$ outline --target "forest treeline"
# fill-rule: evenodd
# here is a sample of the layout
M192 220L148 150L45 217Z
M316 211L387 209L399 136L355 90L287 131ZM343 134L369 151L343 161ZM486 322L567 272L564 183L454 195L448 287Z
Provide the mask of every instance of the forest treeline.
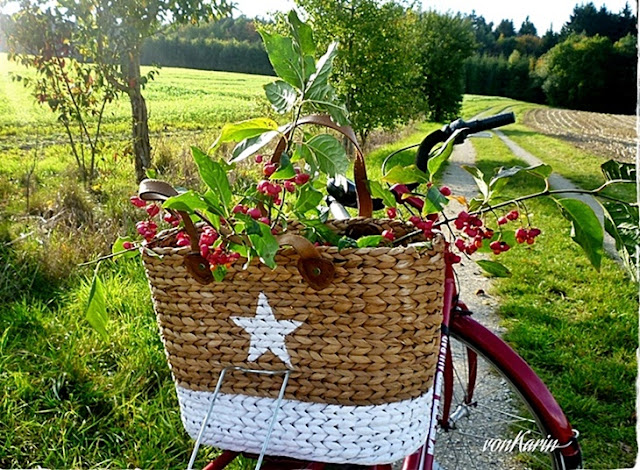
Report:
M549 30L542 35L528 18L518 27L507 18L496 25L473 13L469 15L442 14L433 11L420 14L405 7L401 0L374 0L367 2L406 10L402 20L406 22L401 35L407 42L407 31L413 31L416 41L432 41L427 54L421 54L420 72L406 74L408 80L414 80L413 89L420 88L431 102L431 117L446 118L457 111L462 93L502 96L561 107L602 112L633 114L636 100L637 20L629 5L616 13L590 3L575 6L572 14L559 33ZM202 25L185 25L167 29L165 33L147 38L144 42L141 58L143 64L272 75L273 71L256 28L261 28L260 21L240 16ZM434 45L445 43L443 51L449 54L459 49L455 63L447 63ZM443 30L453 25L456 33L454 38ZM0 15L0 29L7 20ZM420 79L419 74L431 76L426 81ZM298 0L298 4L304 6L304 1Z
M628 5L618 13L611 12L603 5L599 10L591 3L575 6L572 14L559 33L549 30L542 35L528 18L517 28L511 20L506 19L495 25L474 13L463 17L464 23L475 39L474 51L465 61L463 91L467 93L502 96L568 108L617 113L633 113L635 109L636 80L637 34L636 18ZM145 64L151 64L271 75L273 73L255 26L254 20L241 16L202 26L183 26L166 34L145 41L142 58Z

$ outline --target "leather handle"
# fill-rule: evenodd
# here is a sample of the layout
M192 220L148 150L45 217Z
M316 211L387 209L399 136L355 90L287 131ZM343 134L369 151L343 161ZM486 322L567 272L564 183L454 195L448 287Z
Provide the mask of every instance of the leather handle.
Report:
M287 233L278 237L278 242L281 247L287 245L292 246L296 251L300 257L297 264L298 269L300 274L314 290L321 290L329 286L335 277L335 268L332 262L321 257L316 248L311 242L302 236Z
M310 115L300 118L296 123L292 123L284 132L284 136L280 140L277 145L271 160L274 163L279 163L281 155L287 147L287 143L294 129L298 126L306 124L312 124L319 125L333 129L345 136L354 146L356 152L356 156L354 164L354 179L356 187L359 216L371 219L373 211L373 204L367 183L367 176L365 162L363 152L359 145L354 130L349 126L340 126L333 121L328 115Z

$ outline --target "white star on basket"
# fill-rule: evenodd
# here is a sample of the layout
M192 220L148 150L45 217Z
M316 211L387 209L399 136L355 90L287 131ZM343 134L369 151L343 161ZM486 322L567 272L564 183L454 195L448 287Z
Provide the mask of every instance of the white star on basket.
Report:
M285 345L285 337L299 327L303 322L288 320L277 320L274 315L272 309L268 303L266 295L262 291L259 295L256 313L256 316L252 318L246 317L231 317L231 320L250 334L250 348L248 361L255 361L261 356L269 350L273 353L292 369L291 359Z

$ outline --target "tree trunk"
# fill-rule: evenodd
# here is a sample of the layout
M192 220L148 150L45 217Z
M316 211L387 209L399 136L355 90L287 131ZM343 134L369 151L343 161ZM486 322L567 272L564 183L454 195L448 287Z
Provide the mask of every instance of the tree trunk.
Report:
M133 150L135 161L135 168L137 181L139 182L146 177L146 170L151 167L151 149L149 136L148 115L146 104L141 92L140 77L141 79L140 66L139 48L136 48L129 56L127 67L128 84L129 88L128 93L131 105L132 115L132 132Z

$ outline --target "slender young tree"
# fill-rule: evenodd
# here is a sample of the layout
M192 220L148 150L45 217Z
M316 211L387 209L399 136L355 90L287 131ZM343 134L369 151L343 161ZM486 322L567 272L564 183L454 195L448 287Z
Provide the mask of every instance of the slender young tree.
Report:
M163 0L58 0L54 3L44 0L22 0L18 17L27 11L36 16L48 14L60 23L70 25L70 40L80 60L95 64L96 73L115 90L128 96L131 105L132 127L132 142L135 159L136 176L138 180L144 178L146 169L151 166L151 148L149 140L148 111L142 92L147 82L153 78L153 71L145 75L141 74L140 61L143 40L157 33L172 23L195 23L212 19L231 10L228 0L177 0L170 2ZM20 29L20 21L15 26Z

